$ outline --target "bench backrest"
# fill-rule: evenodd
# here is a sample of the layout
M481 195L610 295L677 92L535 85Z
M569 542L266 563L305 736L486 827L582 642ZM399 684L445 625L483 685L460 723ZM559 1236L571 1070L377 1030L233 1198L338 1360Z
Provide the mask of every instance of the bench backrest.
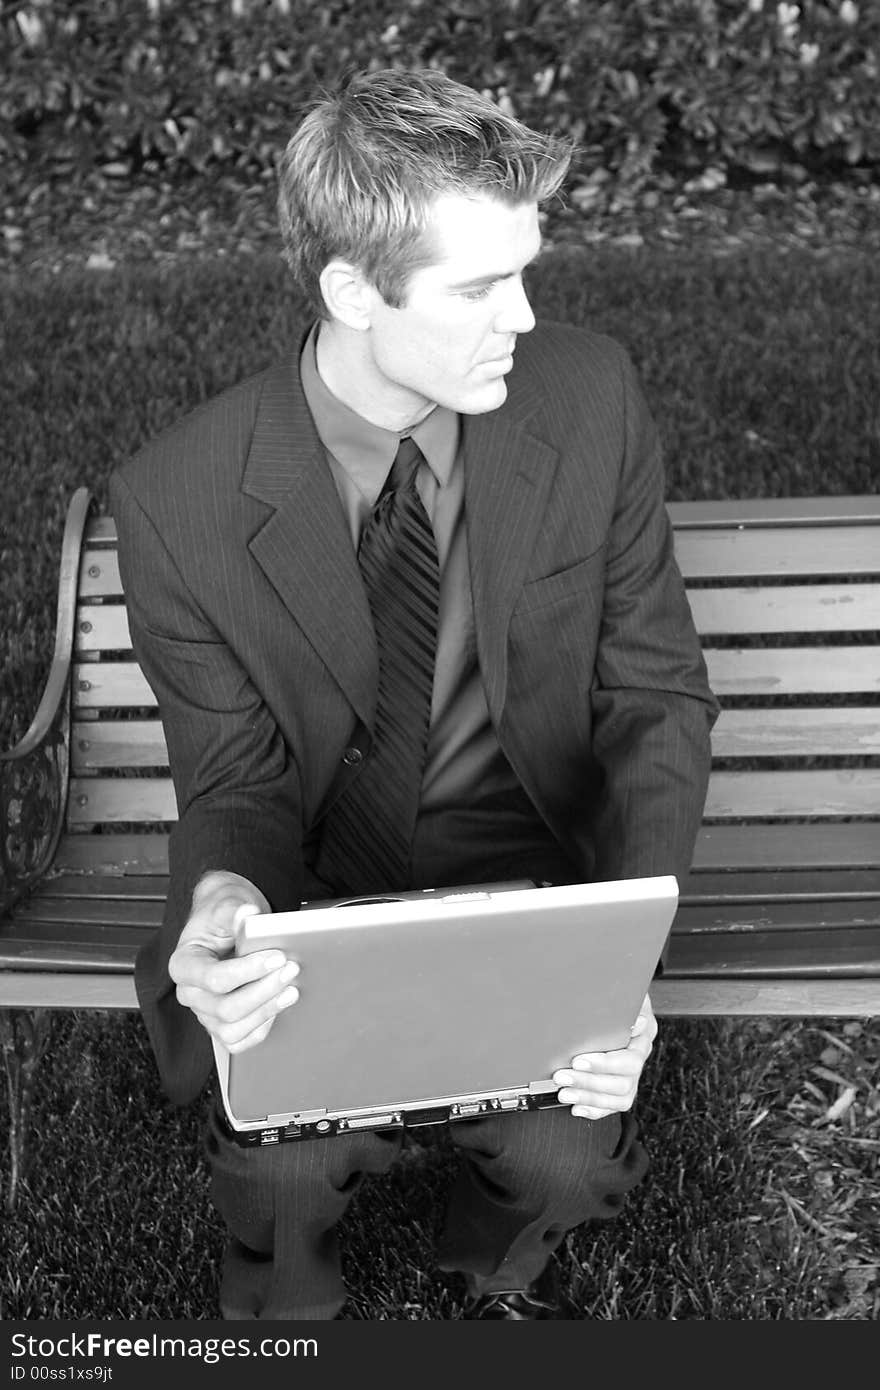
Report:
M695 868L880 866L880 497L670 504L677 554L706 656L711 683L723 706L713 737L713 770ZM131 651L112 517L91 517L86 525L78 569L72 677L71 778L62 862L141 873L167 872L167 832L177 813L163 733L152 693Z

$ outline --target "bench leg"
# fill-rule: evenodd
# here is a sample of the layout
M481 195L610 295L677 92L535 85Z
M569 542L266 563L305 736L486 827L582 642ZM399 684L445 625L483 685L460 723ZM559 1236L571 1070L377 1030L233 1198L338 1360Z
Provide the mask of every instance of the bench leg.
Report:
M3 1009L0 1013L0 1038L7 1078L9 1105L9 1133L10 1175L5 1204L7 1212L12 1213L16 1207L19 1184L25 1173L28 1159L27 1144L34 1076L50 1032L50 1011L42 1009L33 1010Z

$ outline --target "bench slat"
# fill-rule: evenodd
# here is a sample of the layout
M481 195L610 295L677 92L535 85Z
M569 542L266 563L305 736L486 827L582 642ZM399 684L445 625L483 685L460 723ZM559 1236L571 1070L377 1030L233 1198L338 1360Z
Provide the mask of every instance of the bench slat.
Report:
M734 530L712 529L675 531L675 557L685 578L717 578L720 573L728 577L797 576L879 573L877 527L851 525L844 528L780 527L768 526L752 529ZM116 550L87 547L81 554L80 591L82 598L120 597L123 592Z
M879 925L873 931L839 928L832 932L811 931L778 933L758 930L730 934L720 940L714 936L686 933L672 938L669 954L669 971L679 978L757 976L771 978L775 975L792 978L863 977L880 975L880 929Z
M39 898L63 898L125 901L142 899L164 903L167 893L168 877L154 874L107 874L59 873L44 879L39 886Z
M732 978L766 977L813 978L876 978L880 967L880 932L866 941L864 933L839 930L833 941L824 941L818 933L790 934L775 939L758 931L725 941L725 952L719 952L716 938L701 945L700 937L686 935L673 939L669 967L663 978L694 979L699 977ZM86 969L94 971L133 970L136 954L152 934L152 929L132 929L125 939L96 942L94 924L88 923L88 934L71 931L41 940L0 940L0 970L21 970Z
M73 669L73 683L72 700L74 711L89 708L156 708L156 699L139 665L133 661L107 662L75 663Z
M72 725L71 748L71 769L74 774L93 770L122 767L135 768L168 767L168 759L164 728L157 718L150 720L75 720Z
M176 799L171 778L96 778L71 778L68 817L68 825L121 822L148 823L173 821L177 819Z
M880 498L869 495L834 495L826 497L730 499L668 502L667 509L676 527L701 529L710 526L746 526L759 528L768 526L864 524L880 522ZM117 542L116 520L110 515L93 514L87 523L86 534L87 541L102 544Z
M682 903L766 903L778 901L812 902L823 899L857 899L875 901L877 896L877 872L871 869L842 869L776 870L775 866L769 870L693 871L682 889ZM78 873L67 872L45 879L39 889L39 900L60 899L126 902L141 899L165 904L168 880L166 875Z
M764 1016L829 1018L834 1017L875 1017L877 1013L877 979L834 979L762 980L755 977L743 979L719 979L702 976L695 980L680 980L670 976L653 981L650 995L655 1012L661 1017L753 1017Z
M765 588L724 587L689 590L688 598L698 631L705 634L750 634L777 632L800 633L832 631L872 631L879 626L880 600L876 586L865 584L790 585ZM126 606L118 602L98 605L80 604L75 625L75 650L79 652L130 652L131 640Z
M84 874L111 874L115 876L155 874L160 878L160 891L167 892L168 858L168 833L154 831L144 831L136 833L121 833L103 834L75 833L62 835L54 863L55 869Z
M880 522L880 497L865 494L812 497L755 498L688 501L674 501L667 503L667 509L675 527L682 529L702 529L708 527L746 527L760 529L769 527L809 525L813 526L867 524ZM114 538L116 524L111 522Z
M692 873L682 889L682 904L706 906L782 902L857 901L877 903L877 873L870 869L774 870L766 871L709 871ZM44 920L75 919L81 912L83 902L164 904L168 881L166 876L135 874L120 875L64 873L43 880L38 891L16 915L38 917ZM149 912L144 920L154 920L154 912ZM54 901L59 900L64 906L56 910Z
M705 654L710 683L718 696L748 694L780 695L807 693L848 693L873 692L880 689L880 657L874 645L846 647L754 648L706 649ZM138 664L134 662L75 663L73 678L73 705L75 710L90 708L156 708L156 699Z
M117 526L113 516L101 513L93 512L88 521L85 531L85 543L90 546L97 545L116 545L118 540Z
M832 769L812 771L783 771L713 772L710 779L704 814L705 819L726 819L743 817L772 818L801 815L812 819L849 815L876 816L880 805L880 768Z
M721 824L701 827L697 837L693 865L696 875L705 870L858 868L866 865L880 871L880 827L876 822L764 824L758 836L749 825Z
M877 1008L877 985L875 980L805 980L713 979L701 977L695 990L693 982L669 976L653 982L650 995L656 1014L665 1017L761 1016L842 1017L873 1017ZM132 974L126 971L91 974L87 972L45 972L8 971L0 975L0 1006L19 1008L80 1009L137 1011L138 1006Z
M679 928L674 931L670 947L668 973L680 978L710 977L783 976L793 978L856 977L880 974L880 925L853 928L840 924L830 929L730 930L722 935ZM15 920L13 931L0 937L0 969L26 969L85 968L98 971L133 967L137 951L151 936L156 927L137 923L126 928L117 923L98 926L91 919L65 923L62 933L56 924ZM692 914L683 909L685 921Z
M92 599L100 597L121 597L123 592L116 549L102 549L86 546L81 553L80 567L79 592L81 597Z
M834 769L814 771L716 772L711 775L705 810L705 819L725 819L747 817L772 818L798 816L817 818L849 815L873 816L880 805L880 768ZM69 825L122 822L168 822L177 819L175 792L170 778L93 778L71 778L69 815Z
M0 973L0 1005L11 1008L123 1010L138 1011L138 1004L131 967L120 968L100 974L90 973L86 970L54 972L48 969L38 971L10 970Z
M877 969L880 974L880 906L876 898L824 898L794 902L775 902L771 914L760 901L727 903L723 900L690 903L686 898L679 906L673 926L673 937L694 935L709 936L720 934L729 936L778 935L781 940L793 940L800 933L807 930L817 933L818 939L831 941L846 931L854 933L853 940L861 937L865 946L872 942L871 951L877 953ZM716 943L704 949L714 952L719 959L725 960L733 947Z
M768 525L760 528L687 530L675 533L675 551L679 566L686 579L728 577L801 576L880 573L880 546L877 526L853 524L845 527L777 526Z
M833 712L826 708L723 710L712 733L712 750L715 757L811 756L815 755L848 756L856 755L869 756L880 754L880 708L843 707Z
M877 526L854 523L845 527L805 525L745 527L741 530L714 528L677 530L674 537L676 556L685 578L717 578L720 573L728 577L793 576L880 573ZM116 549L104 549L87 545L81 555L80 594L86 598L119 596L123 593Z
M880 628L880 585L855 584L789 585L764 588L721 587L689 590L688 598L697 629L701 634L728 635L774 633L806 633L856 631L871 632Z
M698 838L693 870L683 888L683 899L702 898L709 894L758 896L770 900L784 881L790 892L810 896L847 895L866 887L876 895L877 871L880 867L880 837L876 825L844 824L763 825L759 840L748 827L722 825L703 828ZM68 871L45 883L42 892L74 896L94 893L151 896L164 901L168 886L168 836L147 833L131 835L73 835L62 838L56 865ZM110 845L116 848L111 862Z
M814 868L778 870L775 866L768 870L692 871L681 886L681 903L689 905L774 903L780 901L812 903L820 900L853 901L860 900L874 903L874 912L880 921L880 908L877 904L877 871L869 868L847 869Z
M0 972L60 970L102 972L133 971L137 952L152 934L152 930L132 931L128 940L121 942L111 940L96 942L94 924L89 924L88 934L79 935L71 930L44 940L21 940L0 938Z
M80 604L77 610L75 626L75 651L80 652L131 651L131 641L127 609L124 603Z
M870 693L880 691L880 654L874 645L827 647L811 645L791 648L741 648L719 649L707 647L704 652L710 684L718 696L756 695L777 696L808 693L821 694Z
M58 928L62 926L74 936L80 928L90 923L91 929L141 927L154 928L161 923L164 907L162 901L139 897L106 899L45 895L40 892L18 904L11 919L15 930L39 933L45 927L50 927L58 936Z
M876 708L843 707L830 717L828 709L809 708L805 709L722 711L711 738L715 757L755 757L811 755L847 756L880 754L880 711ZM167 745L160 720L136 720L74 721L71 744L71 768L74 773L120 767L141 768L168 767Z

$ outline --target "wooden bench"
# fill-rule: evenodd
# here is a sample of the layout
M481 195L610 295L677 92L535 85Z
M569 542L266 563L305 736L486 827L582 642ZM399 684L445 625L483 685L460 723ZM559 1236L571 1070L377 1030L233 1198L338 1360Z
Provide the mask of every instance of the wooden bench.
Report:
M692 874L683 886L667 971L651 990L657 1013L668 1015L877 1015L880 1006L880 498L854 498L670 504L677 550L714 687L724 706L713 736L713 772ZM12 1207L22 1170L31 1086L52 1009L135 1009L134 955L160 921L168 874L167 836L177 812L155 700L131 652L112 518L97 514L85 488L71 498L62 550L55 652L42 702L27 735L0 763L3 910L0 914L0 1029L9 1077L12 1163L7 1202Z

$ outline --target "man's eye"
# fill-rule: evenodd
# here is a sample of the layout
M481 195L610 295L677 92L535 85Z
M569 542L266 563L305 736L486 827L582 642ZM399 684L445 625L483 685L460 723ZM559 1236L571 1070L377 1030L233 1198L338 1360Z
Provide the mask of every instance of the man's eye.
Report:
M487 298L493 286L492 283L469 290L463 292L462 297L469 301L478 301Z

